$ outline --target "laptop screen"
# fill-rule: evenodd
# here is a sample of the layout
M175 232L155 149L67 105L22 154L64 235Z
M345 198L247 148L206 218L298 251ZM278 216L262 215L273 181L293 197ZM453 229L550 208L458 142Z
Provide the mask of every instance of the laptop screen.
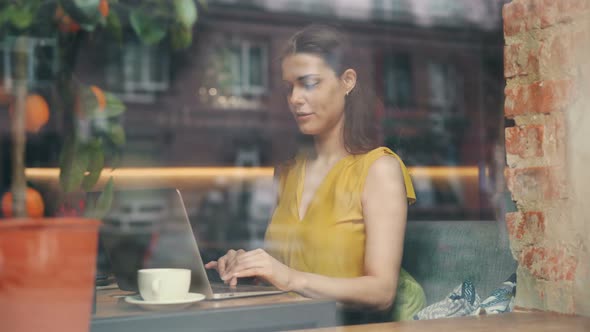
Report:
M101 248L108 258L110 270L114 275L120 288L124 290L137 291L137 270L147 268L185 268L193 270L192 283L201 285L206 282L201 260L196 244L192 228L188 220L181 196L175 189L144 189L115 191L111 208L103 220L103 225L100 230L100 240ZM99 193L89 193L89 199L96 199Z

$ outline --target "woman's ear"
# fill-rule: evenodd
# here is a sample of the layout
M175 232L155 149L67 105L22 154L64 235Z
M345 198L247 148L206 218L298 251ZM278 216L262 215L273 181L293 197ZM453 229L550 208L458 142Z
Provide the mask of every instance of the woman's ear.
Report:
M357 74L355 70L350 68L346 70L345 70L343 74L341 75L341 79L344 85L346 95L348 95L354 88L356 84L357 78Z

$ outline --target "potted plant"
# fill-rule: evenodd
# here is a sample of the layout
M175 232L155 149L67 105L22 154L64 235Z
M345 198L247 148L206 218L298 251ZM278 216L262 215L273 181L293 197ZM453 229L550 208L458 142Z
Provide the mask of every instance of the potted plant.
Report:
M191 0L14 0L0 3L0 44L10 61L0 95L9 104L12 151L11 156L12 168L10 193L3 193L2 210L5 218L0 220L0 320L3 329L10 331L88 331L92 304L99 220L109 208L113 189L112 177L107 183L97 201L88 202L84 217L49 218L43 211L43 200L37 192L27 187L25 175L25 150L27 135L33 135L47 123L50 116L59 118L63 139L60 158L60 174L61 194L92 190L96 185L105 165L113 167L125 141L125 134L119 119L126 108L115 95L89 83L83 83L75 77L74 66L81 40L101 34L122 43L127 26L144 44L154 44L166 41L175 49L185 48L191 44L193 27L197 18L197 4ZM38 93L29 70L31 62L38 55L32 50L40 39L44 45L54 42L57 53L54 76L47 93ZM199 6L203 7L206 3L199 0Z

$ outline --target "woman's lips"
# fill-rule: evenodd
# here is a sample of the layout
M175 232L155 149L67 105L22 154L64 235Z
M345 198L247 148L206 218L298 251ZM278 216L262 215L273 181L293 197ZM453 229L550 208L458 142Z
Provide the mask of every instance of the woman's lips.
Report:
M314 113L296 113L295 115L297 120L306 120L310 118L313 114Z

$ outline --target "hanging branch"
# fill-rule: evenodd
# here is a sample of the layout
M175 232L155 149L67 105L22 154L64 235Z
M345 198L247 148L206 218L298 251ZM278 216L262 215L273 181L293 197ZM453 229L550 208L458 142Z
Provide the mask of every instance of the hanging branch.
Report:
M12 119L12 139L13 143L12 158L13 162L12 169L12 183L11 188L13 199L13 216L17 218L23 218L27 217L25 202L26 202L25 153L26 143L25 120L25 107L27 92L27 62L28 58L27 51L28 38L23 36L16 39L14 44L15 58L15 102L14 113Z

